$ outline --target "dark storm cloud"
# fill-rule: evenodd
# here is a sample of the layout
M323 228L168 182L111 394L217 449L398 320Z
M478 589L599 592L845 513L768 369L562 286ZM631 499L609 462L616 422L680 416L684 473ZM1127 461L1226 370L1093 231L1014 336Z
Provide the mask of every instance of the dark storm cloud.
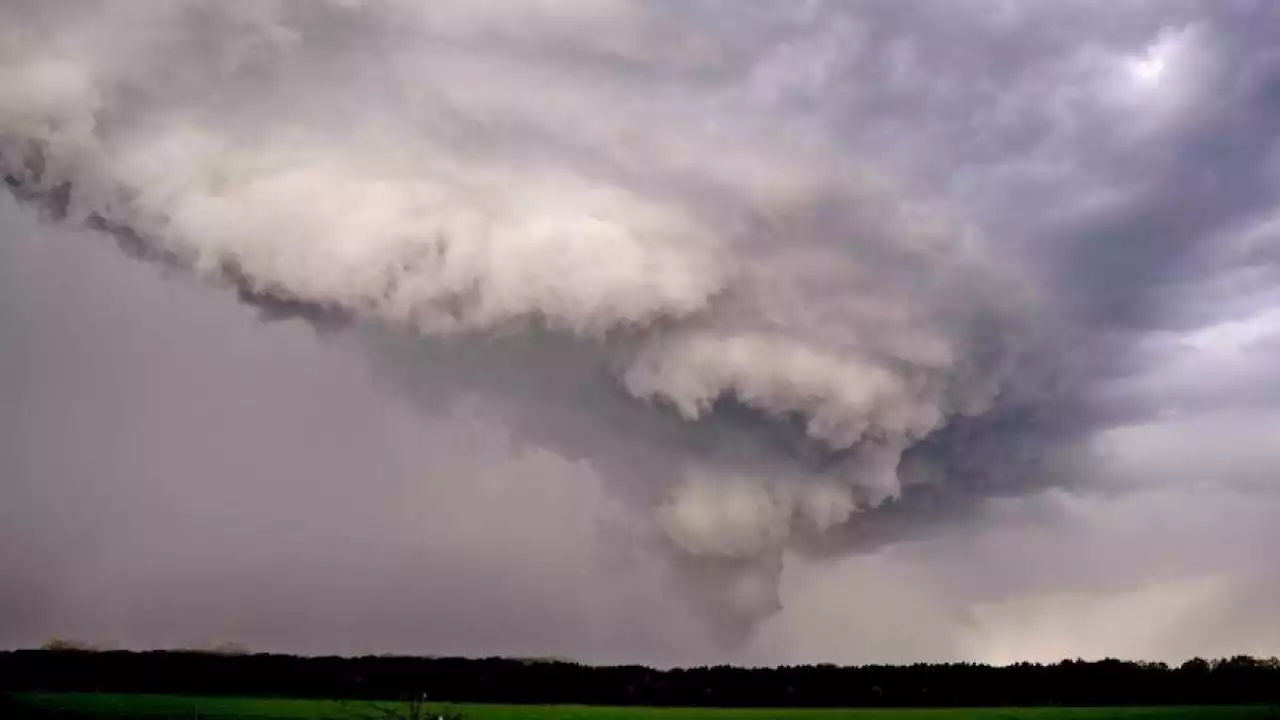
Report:
M1267 10L1207 20L1196 39L1214 59L1198 80L1204 90L1199 102L1169 130L1152 139L1159 144L1148 161L1128 169L1141 189L1123 206L1058 232L1065 236L1062 284L1077 291L1083 300L1081 311L1094 323L1142 330L1157 324L1178 323L1180 318L1169 318L1169 295L1215 262L1213 243L1220 242L1224 234L1273 207L1278 189L1275 162L1280 121L1280 62L1258 51L1267 48L1280 27L1280 14Z
M547 487L564 487L566 507L522 508L457 481L452 514L521 519L553 538L562 519L596 510L571 503L573 482L596 483L627 509L604 524L655 566L654 577L694 593L714 615L752 620L776 611L787 563L818 563L985 526L990 499L1108 482L1091 442L1111 425L1148 422L1159 408L1151 389L1177 386L1182 408L1215 407L1236 391L1213 383L1180 386L1157 336L1251 310L1264 299L1277 247L1264 228L1276 188L1276 10L1265 3L898 3L767 5L614 2L569 3L554 15L522 5L309 3L110 5L66 3L11 8L27 35L9 35L0 100L8 172L19 195L41 187L59 208L147 256L214 275L270 315L360 318L341 343L367 356L385 395L414 407L434 450L381 465L376 439L298 464L311 446L264 443L237 457L272 458L283 476L349 477L380 468L397 479L452 454L463 410L480 418L471 430L512 441L482 444L470 474L532 472ZM459 585L427 593L398 550L358 585L389 584L432 606L431 618L465 618L472 599L542 587L548 613L565 597L547 576L485 563L481 536L461 535ZM450 638L423 630L421 642L454 649L554 646L602 658L602 645L534 612L510 626L473 619ZM399 637L404 604L340 594L327 579L302 582L317 599L315 626L288 624L295 647L345 611L397 625L384 635L355 619L348 637ZM269 401L286 437L342 406L309 406L264 380L251 392ZM596 597L603 623L676 624L681 609ZM244 634L268 639L289 602L239 596L256 624ZM279 555L342 575L363 551L333 543L320 561L277 545ZM68 588L22 562L19 607ZM270 589L269 571L211 555L239 588ZM550 569L595 543L593 529L526 561ZM346 490L375 512L388 497L358 484ZM91 441L67 439L68 457L96 457ZM186 594L159 603L181 628ZM144 447L141 435L107 444L126 457ZM36 173L24 157L35 138L47 168ZM809 633L786 608L771 625ZM1271 350L1251 345L1249 367L1264 367ZM200 356L223 357L227 341L206 341ZM13 451L5 462L18 469L40 454ZM664 658L692 655L643 647L635 655ZM1035 573L1011 563L1009 588ZM292 509L268 503L259 525ZM512 611L501 603L478 613L490 619ZM1234 279L1251 272L1248 298ZM912 652L947 654L926 641ZM369 413L381 407L351 388ZM229 382L211 366L204 382ZM13 378L40 377L26 365Z
M919 161L942 176L942 184L993 206L985 221L1017 234L1053 285L1051 291L1076 319L1095 327L1141 332L1161 323L1176 323L1170 296L1182 285L1204 281L1205 270L1223 270L1213 244L1230 231L1272 209L1277 188L1276 153L1280 76L1272 40L1280 24L1280 13L1268 3L1077 3L871 3L864 73L870 82L851 112L850 130L901 145L927 146ZM1126 65L1163 52L1161 75L1149 81L1128 77Z

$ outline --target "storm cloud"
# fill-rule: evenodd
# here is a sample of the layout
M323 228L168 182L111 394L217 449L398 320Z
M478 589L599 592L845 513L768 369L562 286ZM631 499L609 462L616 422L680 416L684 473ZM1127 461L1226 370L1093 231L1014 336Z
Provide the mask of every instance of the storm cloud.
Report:
M588 0L565 3L7 3L0 45L0 159L15 201L6 202L6 396L6 532L15 643L68 632L125 643L170 644L210 635L283 647L565 654L613 660L1015 657L1041 649L998 645L1015 612L1069 616L1074 601L1033 598L1114 591L1147 598L1148 567L1169 565L1163 584L1230 605L1238 584L1274 589L1276 579L1251 562L1205 561L1161 535L1159 563L1107 523L1147 501L1172 524L1199 504L1185 473L1216 477L1213 501L1235 523L1234 548L1266 541L1235 498L1251 491L1272 507L1271 457L1238 438L1201 464L1168 464L1151 436L1207 445L1226 426L1190 417L1253 412L1266 428L1268 403L1230 378L1248 370L1267 388L1274 279L1280 58L1269 44L1280 18L1268 4L1126 3L678 3ZM813 622L833 600L849 626L880 638L869 655L845 656ZM1011 562L999 538L1034 532L1055 538ZM1071 554L1108 553L1107 569L1071 572ZM1179 571L1216 569L1228 576L1196 585ZM916 638L908 607L938 623ZM1136 643L1117 652L1182 652L1182 648ZM959 562L976 579L961 583L940 569ZM227 597L237 609L214 611L207 597ZM300 321L259 324L253 314Z

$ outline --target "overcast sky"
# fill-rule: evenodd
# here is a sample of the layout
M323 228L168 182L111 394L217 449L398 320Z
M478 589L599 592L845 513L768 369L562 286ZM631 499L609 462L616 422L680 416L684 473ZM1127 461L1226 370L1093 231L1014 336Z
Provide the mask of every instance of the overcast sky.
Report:
M1280 654L1280 284L1280 4L1259 0L737 2L729 0L102 2L0 0L0 167L13 191L0 194L0 646L33 646L56 636L134 649L240 643L259 650L537 656L651 664L1054 660L1110 656L1175 661L1195 655Z

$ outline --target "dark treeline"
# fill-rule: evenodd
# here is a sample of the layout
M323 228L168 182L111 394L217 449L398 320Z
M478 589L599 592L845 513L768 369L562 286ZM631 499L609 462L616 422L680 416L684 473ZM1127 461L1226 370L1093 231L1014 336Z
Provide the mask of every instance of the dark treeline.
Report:
M434 700L506 703L569 703L625 705L786 706L982 706L1280 703L1280 661L1241 656L1219 661L1192 660L1175 667L1157 663L1066 661L1052 665L1022 664L1000 667L972 664L843 667L823 665L754 669L725 666L664 670L633 666L587 666L565 662L384 656L351 658L171 651L26 650L0 653L0 689L15 691L83 691L369 699L389 699L424 693Z

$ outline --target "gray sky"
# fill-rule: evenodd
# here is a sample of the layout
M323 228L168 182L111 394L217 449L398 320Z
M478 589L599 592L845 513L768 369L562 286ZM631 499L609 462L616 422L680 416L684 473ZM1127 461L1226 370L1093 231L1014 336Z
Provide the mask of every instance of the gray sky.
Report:
M593 662L892 662L1280 654L1280 571L1270 559L1280 507L1280 299L1274 291L1280 248L1280 8L1268 2L961 2L763 3L582 0L560 4L437 2L57 2L0 2L0 165L32 202L0 198L0 646L34 645L54 636L136 648L236 642L271 651L555 655ZM299 317L268 322L226 284L343 317L320 328ZM102 218L136 235L154 262L131 260L100 227ZM66 219L48 217L48 198L67 181Z

